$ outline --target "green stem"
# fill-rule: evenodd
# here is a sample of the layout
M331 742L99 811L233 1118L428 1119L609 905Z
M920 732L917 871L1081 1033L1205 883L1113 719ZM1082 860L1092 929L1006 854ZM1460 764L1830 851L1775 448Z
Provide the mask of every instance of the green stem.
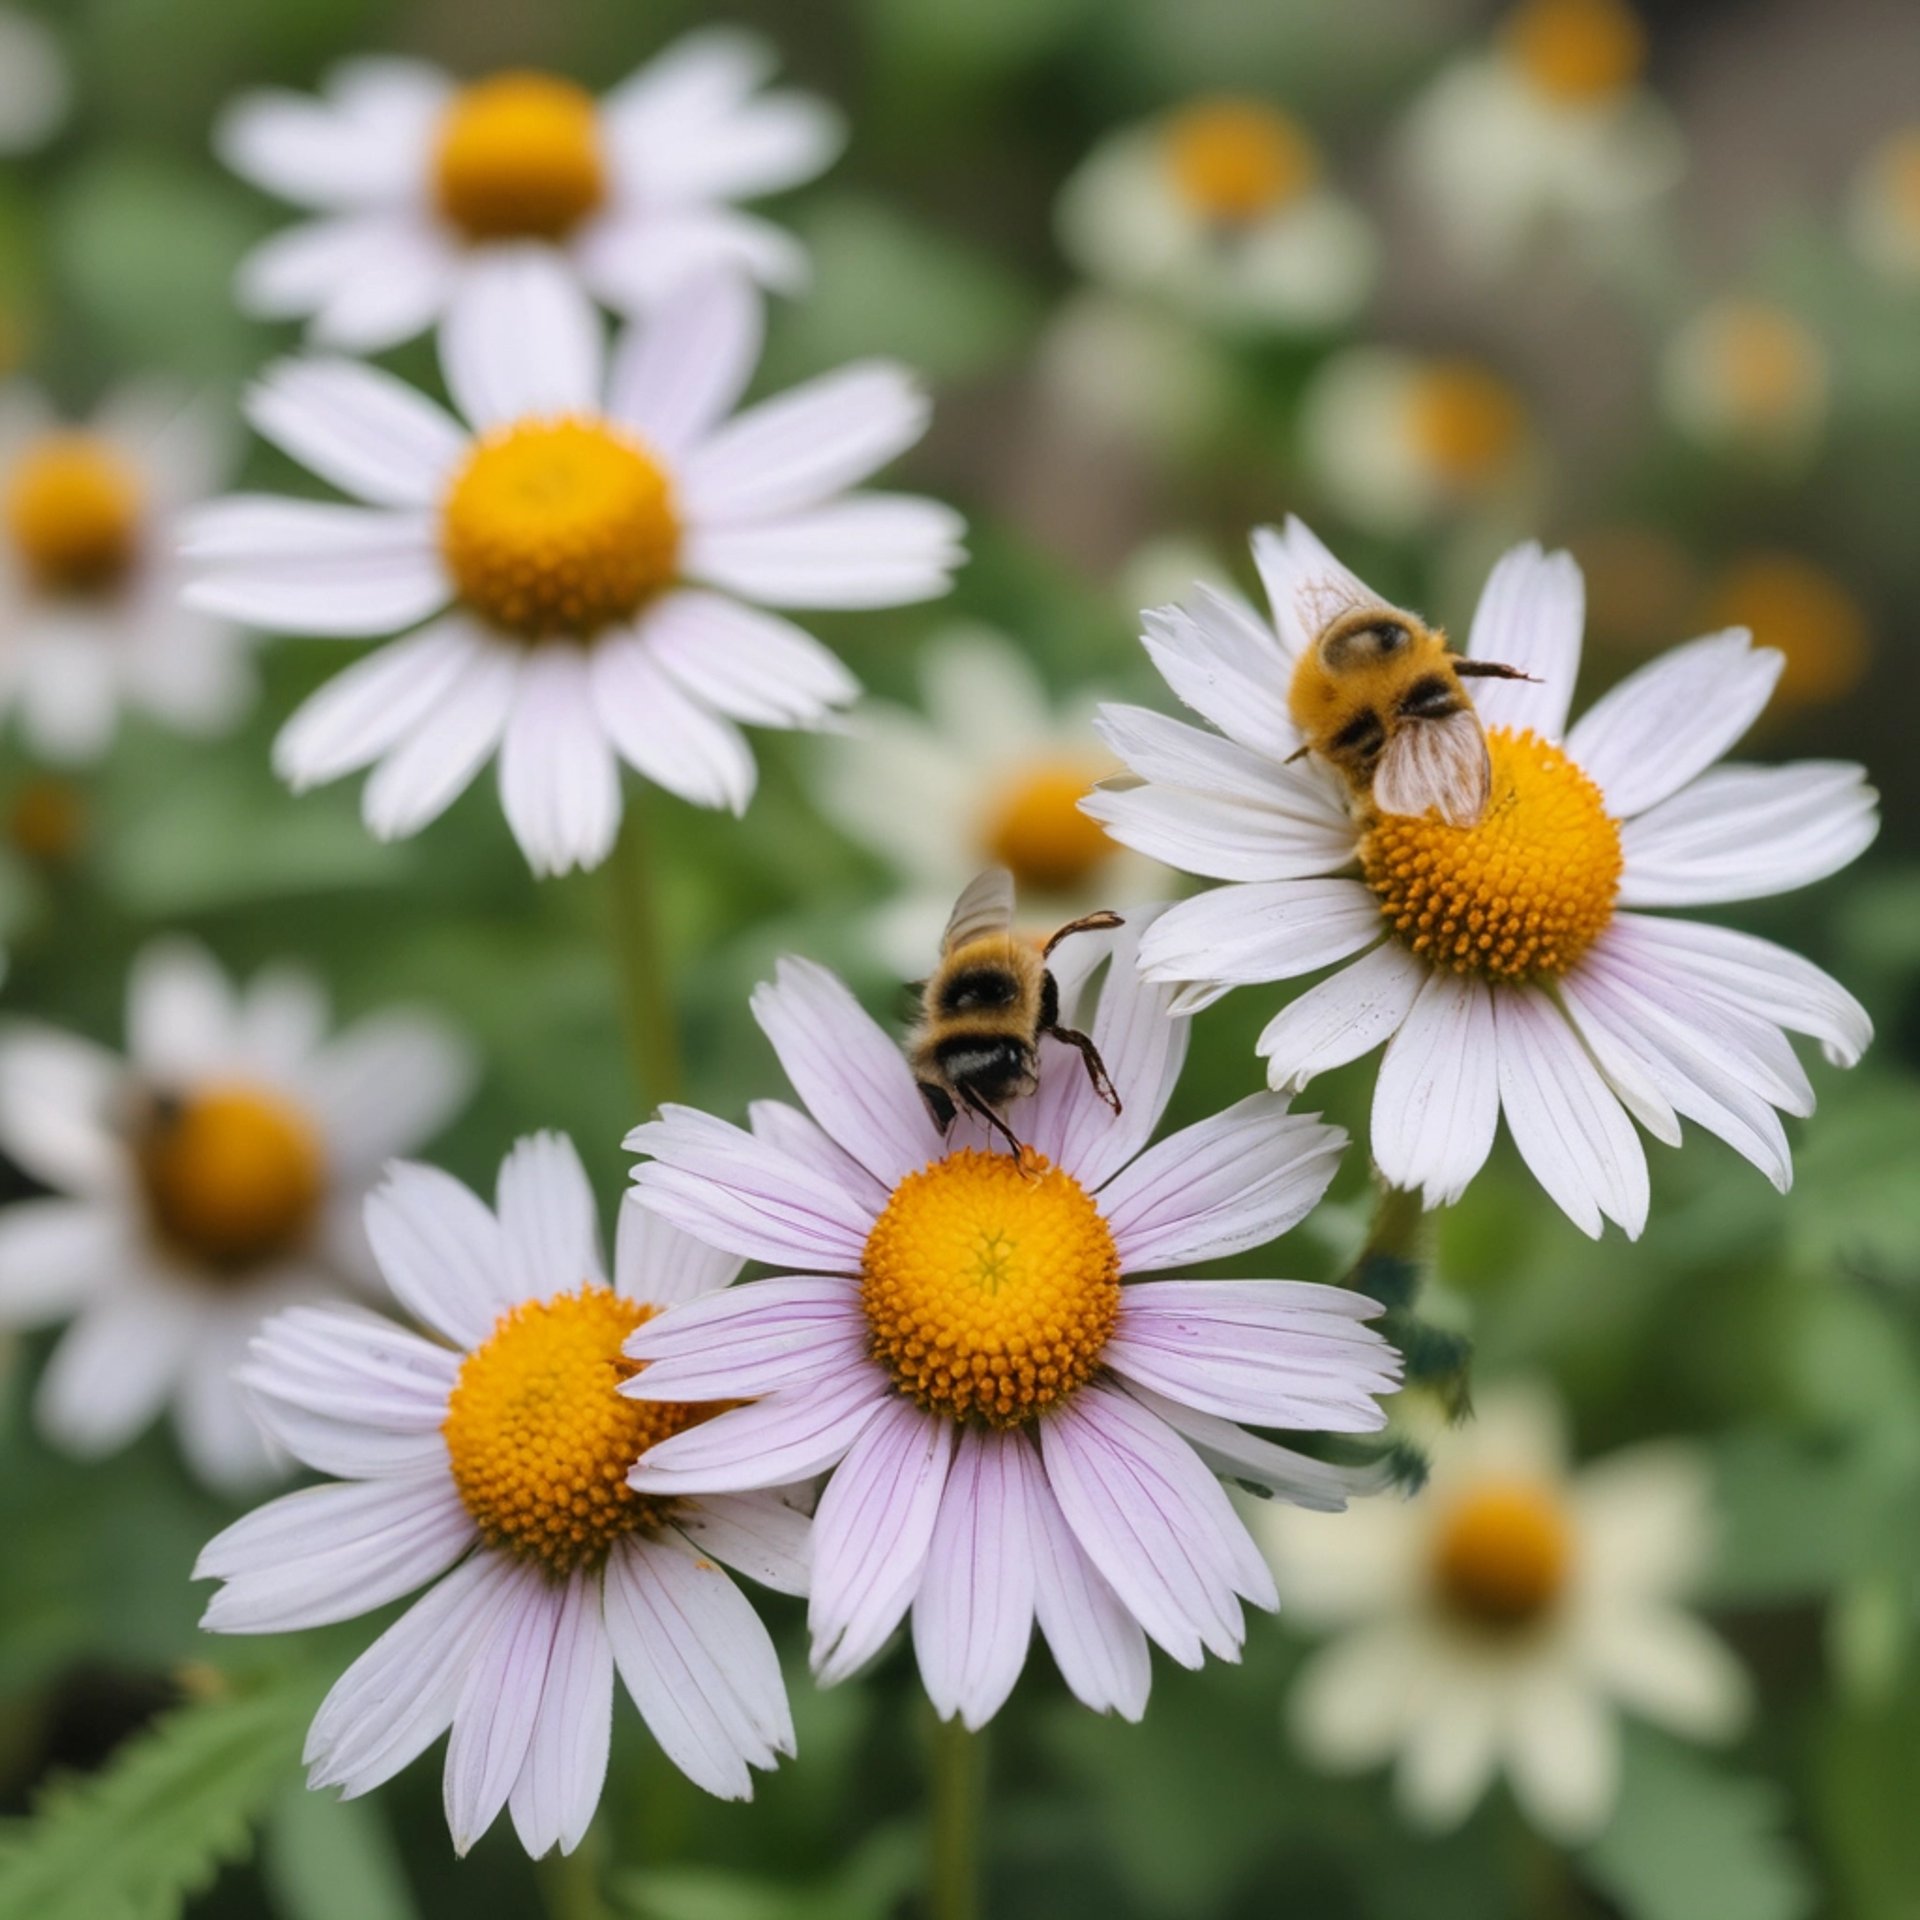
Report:
M978 1839L985 1780L985 1742L957 1718L935 1722L932 1739L930 1791L931 1814L927 1911L931 1920L975 1920L978 1913Z
M620 834L608 864L608 903L628 1047L643 1103L649 1110L680 1095L682 1079L678 1032L658 912L657 886L645 809L646 794L631 794Z
M544 1907L550 1920L611 1920L611 1910L601 1892L600 1869L602 1851L600 1823L596 1820L589 1828L579 1847L571 1854L554 1853L537 1863L536 1871Z
M1430 1236L1428 1217L1418 1190L1396 1188L1380 1179L1372 1218L1365 1241L1346 1278L1346 1284L1357 1285L1372 1263L1387 1260L1419 1264L1428 1257Z

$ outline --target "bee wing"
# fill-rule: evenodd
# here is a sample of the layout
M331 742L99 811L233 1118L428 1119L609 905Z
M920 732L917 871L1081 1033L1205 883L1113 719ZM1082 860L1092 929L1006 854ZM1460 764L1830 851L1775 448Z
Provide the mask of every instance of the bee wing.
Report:
M950 952L972 939L995 932L1010 932L1013 920L1015 896L1013 878L1008 868L996 866L984 870L969 883L957 900L943 936L942 952Z
M1482 727L1472 710L1460 710L1436 719L1404 719L1391 734L1375 768L1372 784L1372 802L1381 813L1418 817L1433 808L1447 824L1463 827L1479 824L1490 797L1491 765Z

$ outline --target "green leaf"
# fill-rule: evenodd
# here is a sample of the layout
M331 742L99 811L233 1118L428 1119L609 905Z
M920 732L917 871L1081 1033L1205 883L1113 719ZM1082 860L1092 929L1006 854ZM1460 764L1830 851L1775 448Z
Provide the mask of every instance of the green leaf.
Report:
M270 1816L263 1842L263 1872L280 1920L416 1920L418 1914L391 1831L381 1811L368 1799L343 1800L297 1783L283 1791Z
M1729 1775L1693 1752L1637 1728L1628 1735L1622 1799L1609 1830L1581 1856L1584 1870L1635 1920L1796 1920L1813 1910L1813 1890L1802 1861L1782 1835L1785 1798L1772 1783Z
M200 1701L176 1709L127 1744L94 1776L58 1780L41 1798L32 1819L0 1825L0 1920L170 1920L227 1865L250 1851L253 1825L284 1784L297 1759L301 1729L313 1707L313 1686L301 1673L245 1694Z

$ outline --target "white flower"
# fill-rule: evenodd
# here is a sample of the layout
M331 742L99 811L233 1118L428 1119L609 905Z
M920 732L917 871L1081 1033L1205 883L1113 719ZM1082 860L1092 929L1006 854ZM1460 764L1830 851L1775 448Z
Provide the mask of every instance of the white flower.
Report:
M1624 0L1525 0L1510 14L1495 48L1448 65L1414 105L1400 141L1401 172L1461 258L1482 270L1510 267L1544 231L1575 242L1599 242L1669 190L1684 169L1685 149L1671 114L1639 82L1645 51L1645 33Z
M14 1326L72 1317L40 1384L36 1410L42 1430L67 1450L92 1457L124 1445L168 1405L190 1466L214 1487L241 1488L279 1472L229 1376L266 1312L292 1302L327 1297L371 1276L358 1216L363 1195L384 1159L434 1133L462 1102L473 1073L467 1049L430 1018L394 1012L372 1015L328 1039L325 996L307 974L273 968L237 993L206 952L184 941L159 941L136 957L128 988L128 1059L59 1031L17 1023L0 1032L0 1148L57 1195L0 1209L0 1323Z
M1317 369L1302 395L1300 429L1302 462L1316 488L1342 516L1371 531L1394 536L1410 533L1447 514L1518 499L1534 475L1533 442L1526 407L1512 387L1491 370L1471 360L1428 357L1368 346L1335 354Z
M204 409L158 387L128 387L110 399L85 429L61 426L40 394L19 383L0 390L0 713L17 706L23 730L36 753L66 763L95 760L111 745L122 708L142 710L183 731L212 733L234 725L253 696L254 680L247 644L228 623L182 607L174 547L178 518L220 483L228 464L228 439Z
M1061 243L1068 256L1090 276L1123 291L1149 294L1197 320L1238 333L1283 333L1330 329L1350 317L1372 288L1376 246L1363 215L1320 181L1320 157L1307 133L1290 117L1254 98L1193 100L1151 124L1116 133L1095 149L1064 189L1057 214Z
M355 351L378 351L427 329L461 297L470 278L503 244L538 243L606 305L628 314L646 311L688 281L723 269L787 291L805 282L806 256L788 234L729 203L795 186L822 171L842 144L838 116L807 95L757 92L773 65L769 49L748 34L718 29L685 37L598 102L571 81L543 73L505 72L461 88L435 67L397 58L359 58L335 69L320 100L274 90L242 97L221 120L215 140L227 163L262 189L320 214L265 243L242 264L237 288L242 305L261 317L309 318L315 342Z
M501 799L509 824L537 873L598 864L610 849L621 817L620 761L696 804L744 809L755 782L754 759L735 722L811 727L858 691L846 669L811 636L750 602L821 608L887 607L943 594L959 557L960 519L935 501L846 490L921 437L929 406L907 373L888 362L850 365L728 419L757 359L760 307L750 288L727 276L690 285L621 339L608 365L598 316L549 260L525 250L500 256L441 333L442 368L467 427L390 374L337 358L278 363L250 396L257 428L365 506L243 495L199 514L187 547L205 571L189 592L194 604L280 631L364 636L427 625L342 672L294 715L275 745L276 766L301 790L377 762L364 794L366 824L382 839L411 834L439 815L499 749Z
M1180 1004L1190 1011L1236 986L1339 969L1280 1010L1258 1041L1275 1089L1293 1089L1388 1042L1373 1097L1372 1154L1385 1178L1436 1205L1456 1200L1486 1160L1500 1114L1542 1188L1590 1235L1609 1217L1637 1236L1648 1211L1648 1167L1629 1115L1670 1145L1688 1118L1730 1143L1784 1192L1792 1177L1788 1143L1775 1110L1810 1113L1814 1094L1786 1034L1811 1034L1834 1064L1853 1065L1872 1036L1865 1010L1836 982L1797 955L1749 934L1646 910L1702 906L1783 893L1830 875L1858 855L1877 832L1876 797L1852 764L1715 765L1763 709L1783 662L1736 629L1690 642L1635 673L1566 727L1581 646L1584 584L1572 557L1522 545L1498 563L1484 590L1465 652L1525 670L1532 680L1473 682L1492 757L1492 801L1478 827L1352 810L1345 787L1304 745L1287 708L1294 665L1333 609L1384 604L1296 521L1253 542L1276 624L1203 587L1188 606L1147 614L1145 645L1174 691L1220 730L1218 735L1138 708L1106 708L1100 732L1145 784L1085 803L1115 837L1176 867L1230 883L1167 910L1141 944L1149 978L1193 982Z
M262 1423L284 1447L335 1481L274 1500L206 1546L194 1575L224 1580L202 1623L220 1633L281 1633L346 1620L436 1583L344 1673L318 1711L305 1750L310 1785L357 1797L391 1778L449 1729L444 1805L455 1848L464 1855L505 1806L529 1855L572 1850L587 1831L605 1779L616 1671L664 1751L698 1786L729 1799L751 1798L750 1771L795 1750L784 1685L770 1637L720 1560L785 1593L806 1591L806 1518L775 1493L657 1501L630 1491L624 1474L647 1445L706 1417L710 1409L624 1399L615 1388L639 1370L621 1358L621 1341L660 1309L726 1285L741 1262L695 1244L632 1204L621 1206L612 1285L608 1285L592 1193L571 1142L546 1133L521 1141L502 1165L494 1211L461 1183L427 1166L396 1164L367 1205L367 1230L394 1293L432 1338L360 1310L296 1309L269 1322L242 1374Z
M821 742L816 784L823 807L846 834L877 852L897 869L902 889L877 918L872 937L885 961L909 978L930 966L955 897L982 866L1004 864L1014 875L1023 923L1044 934L1084 913L1165 896L1166 870L1111 841L1077 804L1117 763L1088 739L1097 702L1084 694L1056 709L1025 656L1003 636L985 629L959 628L928 645L921 676L928 715L870 702L839 732Z
M1305 1666L1290 1702L1293 1733L1307 1756L1333 1772L1371 1768L1397 1756L1396 1791L1406 1816L1429 1829L1458 1825L1502 1768L1532 1823L1560 1843L1587 1841L1607 1822L1617 1797L1619 1707L1702 1741L1731 1737L1748 1711L1747 1677L1728 1651L1681 1603L1706 1568L1713 1534L1705 1463L1681 1444L1645 1443L1570 1472L1558 1406L1536 1390L1509 1388L1480 1394L1477 1417L1435 1440L1430 1484L1415 1498L1369 1500L1338 1519L1269 1505L1249 1521L1273 1566L1286 1616L1338 1634Z
M1848 233L1859 256L1875 272L1896 285L1920 287L1920 125L1911 125L1886 136L1865 156L1850 187L1847 206Z
M37 19L12 7L0 7L0 155L21 153L41 146L57 132L67 116L72 94L65 56L56 37Z
M1716 452L1760 456L1790 464L1811 454L1826 422L1830 381L1829 358L1819 338L1791 311L1759 300L1730 298L1715 302L1690 319L1669 341L1660 365L1660 395L1669 418L1687 437Z

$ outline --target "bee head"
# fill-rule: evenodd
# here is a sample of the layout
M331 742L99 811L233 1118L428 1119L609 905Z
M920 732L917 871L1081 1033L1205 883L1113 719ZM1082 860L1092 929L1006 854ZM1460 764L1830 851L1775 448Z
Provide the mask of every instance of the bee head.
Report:
M1413 635L1404 621L1382 613L1370 613L1352 617L1324 636L1318 645L1322 662L1331 673L1342 673L1385 661L1403 653L1413 645Z

